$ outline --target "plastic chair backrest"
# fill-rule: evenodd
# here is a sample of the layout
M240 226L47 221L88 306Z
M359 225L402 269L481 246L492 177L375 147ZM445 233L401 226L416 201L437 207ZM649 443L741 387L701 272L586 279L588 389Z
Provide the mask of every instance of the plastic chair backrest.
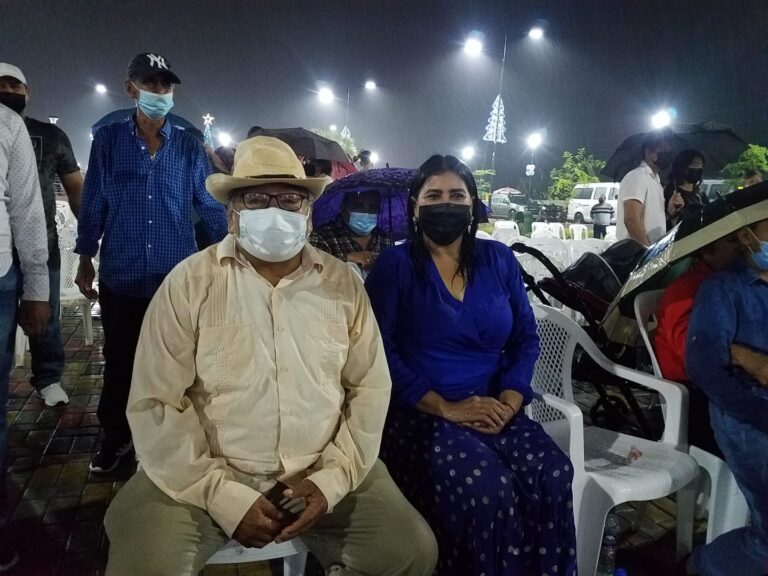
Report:
M550 237L554 236L549 226L546 222L532 222L532 228L531 237Z
M55 217L57 230L61 230L66 227L72 225L76 225L76 220L69 206L68 202L59 200L56 200L56 212Z
M584 240L588 239L588 230L586 226L582 224L570 224L569 229L572 240Z
M77 232L76 225L71 224L62 228L58 231L59 235L59 248L61 261L60 284L60 292L62 300L79 300L84 298L75 283L76 276L79 263L79 255L74 253L75 243L77 236Z
M537 249L553 262L561 271L568 267L571 263L569 247L567 242L558 238L555 238L551 237L533 237L523 241L526 245Z
M581 240L572 240L568 242L568 246L570 254L570 258L571 264L575 263L584 253L593 253L600 254L609 246L602 239L589 238Z
M571 323L578 329L576 324L559 312L552 308L534 304L533 309L536 319L541 351L534 368L532 387L541 394L550 394L573 403L573 395L571 375L575 349L578 341L573 332L564 321ZM536 401L531 404L531 417L541 423L563 420L564 416L560 411L541 402Z
M651 333L655 328L658 307L663 295L664 290L655 290L637 294L634 301L634 310L640 333L644 342L649 355L655 376L662 378L663 376L655 354L651 339ZM653 318L654 327L651 326L651 318Z
M548 226L553 236L565 240L566 236L565 228L562 223L556 222L553 223L549 223Z
M517 239L520 237L520 232L518 224L513 221L496 221L494 224L494 228L492 238L501 242L509 246Z

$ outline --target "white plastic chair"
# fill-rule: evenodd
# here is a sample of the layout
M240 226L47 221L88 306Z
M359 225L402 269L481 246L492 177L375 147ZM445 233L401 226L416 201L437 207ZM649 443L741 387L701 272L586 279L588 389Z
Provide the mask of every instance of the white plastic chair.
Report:
M76 226L73 219L72 223L59 229L59 248L61 261L60 280L60 314L65 305L79 304L83 315L84 331L84 342L86 346L93 346L93 330L91 312L91 301L84 297L74 282L79 264L79 256L73 252L77 235ZM28 340L21 328L17 327L15 342L15 363L16 367L23 366L25 353L28 348ZM94 267L98 274L98 262L94 260Z
M566 235L565 228L563 224L558 222L554 222L552 223L548 223L548 226L553 236L554 236L563 240L566 240Z
M531 238L550 238L554 236L554 235L547 222L533 222L532 227Z
M690 446L689 453L709 477L709 493L706 543L729 531L746 526L749 520L749 510L746 500L726 462L720 458L695 446ZM651 364L655 375L661 379L662 373L655 354L651 339L651 335L657 321L656 315L664 290L656 290L638 294L635 299L634 310L640 333L650 358ZM692 510L685 512L692 519Z
M606 229L606 234L604 238L605 241L611 244L617 242L616 230L616 226L612 225L608 225Z
M283 558L283 576L303 576L308 553L308 549L300 539L296 538L292 540L278 544L272 543L260 549L244 547L233 539L207 560L206 565L240 564L240 563L261 562L279 558Z
M519 241L542 252L548 258L562 271L571 264L570 252L567 242L558 238L550 236L548 237L531 237L530 239L520 238Z
M572 240L567 243L569 251L571 264L575 263L584 253L592 253L601 254L609 246L602 239L587 238L582 240Z
M614 363L604 356L582 328L564 314L550 307L533 305L541 343L541 352L535 367L532 383L536 399L526 409L527 415L540 423L561 448L569 454L574 469L573 504L576 525L579 574L591 575L595 573L607 514L616 505L630 501L647 501L664 497L687 488L698 475L698 467L694 459L680 449L686 442L687 391L684 387ZM616 376L657 391L664 397L669 408L662 440L655 442L593 426L584 427L582 411L574 404L571 375L575 350L579 345L602 369ZM633 447L643 454L636 460L630 460L628 456ZM678 519L678 538L693 527L682 526ZM679 547L678 556L685 551Z
M495 221L492 238L501 242L508 246L510 245L520 238L520 230L517 222L510 220L500 221Z
M570 224L569 229L572 240L588 240L588 230L586 225L580 224Z

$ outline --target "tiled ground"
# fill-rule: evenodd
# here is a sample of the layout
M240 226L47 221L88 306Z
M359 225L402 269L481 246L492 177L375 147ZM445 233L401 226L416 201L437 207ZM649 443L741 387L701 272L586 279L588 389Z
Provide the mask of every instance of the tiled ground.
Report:
M92 475L88 472L88 463L100 440L96 411L101 386L104 359L101 353L102 337L97 307L94 311L95 346L84 347L80 310L74 307L65 309L62 325L67 361L62 385L72 397L69 406L50 409L33 395L29 382L29 356L25 366L12 372L8 418L11 440L10 481L13 532L20 548L21 562L10 574L14 576L96 576L104 573L107 543L102 527L103 515L110 501L133 470L128 466L109 477ZM673 573L674 502L663 500L649 506L639 529L626 537L622 545L619 564L627 568L632 576L650 575L659 576ZM205 570L205 576L270 575L269 566L255 565L212 567ZM635 517L634 510L628 505L618 511L626 524ZM576 397L583 406L591 405L589 390L584 390Z

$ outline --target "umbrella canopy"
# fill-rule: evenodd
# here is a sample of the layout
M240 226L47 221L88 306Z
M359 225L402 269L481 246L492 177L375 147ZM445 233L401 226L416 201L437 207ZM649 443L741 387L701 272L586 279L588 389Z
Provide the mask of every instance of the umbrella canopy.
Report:
M754 186L736 191L705 206L698 214L686 218L667 235L649 248L644 258L630 276L619 296L620 300L634 293L642 291L650 280L681 260L696 253L699 249L734 232L743 227L768 218L768 181Z
M705 164L705 175L717 173L729 163L735 161L748 145L728 127L714 123L702 123L700 124L678 124L660 133L649 132L636 134L626 139L614 153L601 173L616 182L621 181L628 172L638 167L643 157L643 144L647 138L656 134L667 135L674 155L686 149L695 149L703 153Z
M393 168L383 168L354 173L337 180L328 186L321 197L314 203L312 214L313 226L317 228L333 220L341 211L342 202L346 193L357 193L374 191L379 193L382 200L378 222L379 229L397 239L403 238L408 235L407 206L410 182L415 171L411 169Z
M303 128L290 128L272 129L258 128L249 133L249 137L258 136L268 136L277 138L288 144L299 157L304 157L320 159L344 163L351 163L350 159L343 149L337 142L321 136Z
M95 134L97 130L106 125L116 123L122 122L127 120L136 113L136 108L129 108L114 111L106 115L91 126L91 133ZM191 123L183 117L170 113L165 117L172 125L190 132L202 142L203 138L202 132Z

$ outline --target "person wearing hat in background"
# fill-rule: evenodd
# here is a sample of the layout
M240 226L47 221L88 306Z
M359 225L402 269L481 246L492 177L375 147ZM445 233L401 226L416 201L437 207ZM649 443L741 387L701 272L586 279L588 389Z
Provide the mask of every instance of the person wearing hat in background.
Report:
M178 263L196 251L194 228L190 216L193 209L199 214L209 238L216 243L227 234L226 211L205 191L205 178L213 171L202 143L189 132L172 126L165 118L173 105L173 86L181 82L165 58L152 52L136 55L129 65L125 86L126 94L137 102L136 114L127 120L102 127L94 135L78 224L78 234L75 252L82 255L75 282L87 298L99 298L102 317L105 363L103 387L97 414L105 434L103 444L89 465L92 472L112 472L131 448L130 429L125 415L135 351L143 317L153 295L169 271ZM99 294L93 287L95 275L92 259L99 250L100 241Z
M56 125L39 121L24 114L31 92L23 72L12 64L0 63L0 102L22 116L30 136L36 156L36 162L46 221L49 259L48 264L50 290L49 303L51 313L45 333L29 338L32 363L32 377L30 382L49 407L68 403L69 399L60 384L65 358L61 336L59 315L61 263L56 225L55 178L58 176L67 195L72 212L77 218L80 207L83 179L70 142L66 134ZM23 283L23 278L20 273L18 282Z
M128 409L140 470L120 491L106 514L105 527L111 543L107 572L109 576L145 574L196 575L210 557L232 537L244 546L260 547L299 536L331 575L432 575L436 562L436 543L430 528L394 485L384 465L377 458L392 385L379 331L362 284L342 262L307 244L311 205L323 191L323 178L306 178L302 165L288 145L274 138L258 136L238 144L232 175L213 174L206 181L211 196L228 207L229 234L223 241L185 260L168 275L150 304L141 332ZM278 505L284 496L305 507L292 508L297 518Z

